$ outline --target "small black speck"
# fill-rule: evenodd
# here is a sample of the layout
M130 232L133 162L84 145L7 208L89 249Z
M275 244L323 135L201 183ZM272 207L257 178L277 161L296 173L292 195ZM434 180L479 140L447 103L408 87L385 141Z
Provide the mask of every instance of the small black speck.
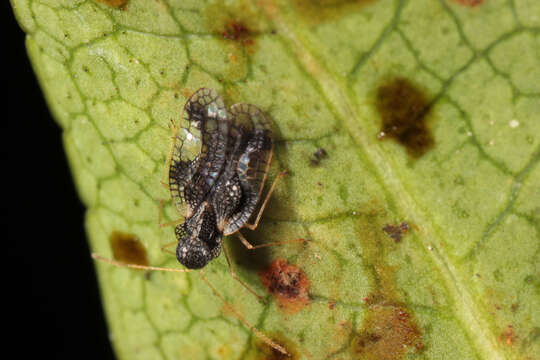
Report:
M313 153L313 157L311 159L311 163L314 167L315 166L319 165L322 159L327 157L328 155L325 149L323 148L319 148Z

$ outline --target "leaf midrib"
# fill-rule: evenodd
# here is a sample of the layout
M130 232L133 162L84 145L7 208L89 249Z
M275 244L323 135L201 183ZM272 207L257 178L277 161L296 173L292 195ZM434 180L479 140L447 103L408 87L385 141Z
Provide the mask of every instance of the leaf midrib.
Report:
M317 85L321 90L321 94L333 108L335 114L357 146L357 150L364 159L369 162L369 166L388 195L393 194L401 194L392 198L399 212L410 218L414 218L417 224L421 224L423 239L443 239L442 235L435 230L437 226L429 221L428 214L419 207L411 194L392 167L399 167L392 158L386 156L379 146L370 146L370 141L366 132L361 129L360 115L351 101L351 95L343 90L349 88L347 84L338 80L321 64L317 60L289 23L284 19L277 10L267 14L269 18L274 24L284 40L288 42L288 46L298 59L298 63ZM440 241L433 240L426 244L420 244L425 253L431 260L445 280L448 290L456 304L454 312L470 338L474 343L479 353L486 359L506 359L496 345L496 340L489 331L490 326L465 285L465 281L459 275L454 265L444 253L440 251L435 244ZM419 234L414 239L421 240ZM382 31L387 32L388 26ZM279 8L277 3L274 10Z

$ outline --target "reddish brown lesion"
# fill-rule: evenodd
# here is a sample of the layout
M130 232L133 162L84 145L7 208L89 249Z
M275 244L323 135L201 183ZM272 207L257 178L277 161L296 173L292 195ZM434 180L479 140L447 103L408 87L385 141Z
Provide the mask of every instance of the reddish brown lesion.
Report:
M355 339L353 346L353 353L362 355L362 359L371 360L387 360L402 359L410 351L420 351L424 349L424 345L421 332L406 308L397 304L377 304L371 306L368 314L365 320L361 331Z
M121 10L125 10L128 2L128 0L93 0L100 3L103 3L111 7L116 8Z
M499 339L503 344L510 345L514 344L517 341L518 337L515 332L513 325L508 325L502 332L499 337Z
M306 275L302 269L296 265L290 264L285 259L277 259L265 270L260 275L263 283L271 294L275 297L281 309L285 312L291 314L296 313L309 304L309 300L308 291L310 283Z
M484 0L453 0L454 2L464 6L474 7L480 5L484 3Z
M249 46L254 44L253 33L246 24L240 21L230 21L225 24L224 29L221 33L224 39L231 40L239 43L245 46Z

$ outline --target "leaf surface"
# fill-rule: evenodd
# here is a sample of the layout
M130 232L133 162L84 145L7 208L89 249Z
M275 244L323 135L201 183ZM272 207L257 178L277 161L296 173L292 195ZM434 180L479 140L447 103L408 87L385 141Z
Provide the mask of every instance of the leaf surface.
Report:
M275 124L276 144L269 180L286 168L291 173L280 183L256 232L243 231L252 243L307 238L308 244L293 243L249 252L233 237L226 239L238 275L257 292L266 296L267 304L261 304L232 278L223 255L206 268L208 279L246 320L287 348L294 359L540 359L540 81L540 3L532 0L478 0L250 1L110 0L12 0L14 11L27 36L28 52L53 115L64 131L64 143L81 198L87 206L86 226L93 250L108 257L128 252L141 252L150 265L178 267L175 259L160 248L174 240L174 230L157 226L158 202L170 196L160 183L170 137L169 120L180 121L186 98L200 87L216 88L229 105L239 102L252 103L265 111ZM98 263L99 274L114 347L120 359L269 359L280 358L232 315L197 274L145 273ZM276 266L301 272L302 299L268 292L268 275ZM167 221L179 218L170 201L164 206Z

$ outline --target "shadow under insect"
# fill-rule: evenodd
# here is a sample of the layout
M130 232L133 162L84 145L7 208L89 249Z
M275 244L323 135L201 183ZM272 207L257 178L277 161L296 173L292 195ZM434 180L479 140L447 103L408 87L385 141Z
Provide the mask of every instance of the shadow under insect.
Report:
M252 272L258 272L269 266L272 261L270 248L264 247L252 250L243 245L236 235L231 235L226 239L225 244L230 251L232 260L238 268ZM269 239L263 238L262 231L256 231L245 231L243 234L249 242L255 246L265 244ZM262 226L267 225L263 223Z

